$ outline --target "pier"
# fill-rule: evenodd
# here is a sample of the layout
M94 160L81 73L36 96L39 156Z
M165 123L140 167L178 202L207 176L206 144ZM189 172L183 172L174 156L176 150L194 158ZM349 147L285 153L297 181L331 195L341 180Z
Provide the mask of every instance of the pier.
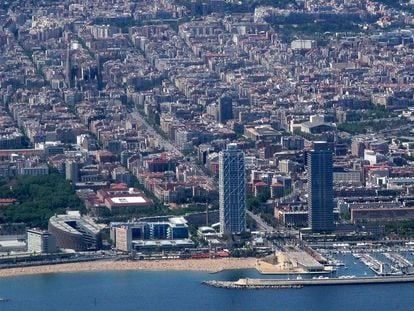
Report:
M374 272L379 275L380 275L383 273L383 269L382 268L384 264L380 261L379 260L374 258L370 255L365 253L361 253L359 254L354 254L355 257L359 259L368 267Z
M401 255L397 253L383 253L384 256L397 265L398 268L409 268L413 267L413 264L411 262Z
M305 286L315 286L338 285L352 285L375 284L407 283L414 283L414 276L398 276L394 277L353 277L331 278L309 279L257 279L243 278L236 281L204 281L203 284L219 288L238 289L273 289L296 288L301 288Z
M355 253L354 256L360 260L375 273L380 276L384 276L401 275L405 273L407 274L411 274L412 267L412 263L410 262L402 256L396 253L383 253L384 256L394 264L397 266L395 266L381 261L366 253L358 253L360 254Z

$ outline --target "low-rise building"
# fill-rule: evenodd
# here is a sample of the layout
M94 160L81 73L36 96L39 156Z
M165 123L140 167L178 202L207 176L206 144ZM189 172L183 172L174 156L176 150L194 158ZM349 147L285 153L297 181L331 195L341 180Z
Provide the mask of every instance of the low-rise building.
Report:
M105 206L109 209L115 214L132 213L144 208L152 207L154 204L152 200L145 196L145 194L137 189L133 188L128 188L128 186L124 184L116 184L107 189L102 189L97 192L98 198L103 202Z
M271 126L267 125L262 125L264 126L249 127L244 129L244 135L250 139L254 141L265 140L276 141L280 141L281 136L282 137L281 133L273 129Z
M157 241L184 240L188 239L189 234L187 221L182 217L162 217L160 218L149 221L145 221L118 223L111 223L111 237L114 243L116 249L123 251L128 252L134 249L134 244L137 241Z
M79 212L73 211L75 212L68 212L64 215L55 215L49 219L48 230L56 239L56 247L67 249L72 249L76 251L95 250L100 249L102 243L101 232L101 227L94 222L91 217L81 216Z
M35 229L31 229L27 231L27 248L28 252L33 253L52 253L56 252L56 241L53 235L46 231Z
M410 220L414 220L414 207L399 207L395 208L383 207L377 208L351 208L350 213L351 211L351 221L354 223L362 222L393 221Z

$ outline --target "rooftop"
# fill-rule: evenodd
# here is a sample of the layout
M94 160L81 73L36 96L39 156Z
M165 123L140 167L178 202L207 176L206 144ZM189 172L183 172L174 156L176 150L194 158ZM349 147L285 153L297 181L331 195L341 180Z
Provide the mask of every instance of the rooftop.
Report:
M68 223L75 222L76 226L83 227L94 234L98 234L101 230L100 226L95 223L92 218L85 216L81 216L78 211L77 213L68 214L64 215L57 215L53 216L49 219L49 223L54 227L72 234L77 235L82 235L84 234L72 226Z

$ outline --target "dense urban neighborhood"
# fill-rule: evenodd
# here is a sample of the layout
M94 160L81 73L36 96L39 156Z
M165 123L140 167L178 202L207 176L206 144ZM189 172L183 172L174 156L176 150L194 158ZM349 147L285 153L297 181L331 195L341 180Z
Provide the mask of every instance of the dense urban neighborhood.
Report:
M340 250L352 253L380 276L414 273L413 266L400 252L414 250L414 156L414 1L346 0L285 0L281 1L173 0L122 1L118 0L0 1L0 268L97 260L221 259L229 257L256 257L256 270L264 274L279 273L328 273L343 264L331 254ZM392 248L382 260L367 253L385 246Z

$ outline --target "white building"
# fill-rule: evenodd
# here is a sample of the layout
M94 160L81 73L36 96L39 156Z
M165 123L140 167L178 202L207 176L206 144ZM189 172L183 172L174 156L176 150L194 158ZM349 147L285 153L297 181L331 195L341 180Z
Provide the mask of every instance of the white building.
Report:
M291 49L294 50L308 50L312 49L316 47L316 41L314 40L309 40L299 39L297 40L293 40L291 43Z
M364 160L365 160L369 161L370 165L374 165L385 161L387 158L383 155L373 150L369 150L365 149L364 152Z
M35 229L31 229L27 231L27 244L28 252L33 253L51 253L56 252L56 242L54 237L48 232Z

